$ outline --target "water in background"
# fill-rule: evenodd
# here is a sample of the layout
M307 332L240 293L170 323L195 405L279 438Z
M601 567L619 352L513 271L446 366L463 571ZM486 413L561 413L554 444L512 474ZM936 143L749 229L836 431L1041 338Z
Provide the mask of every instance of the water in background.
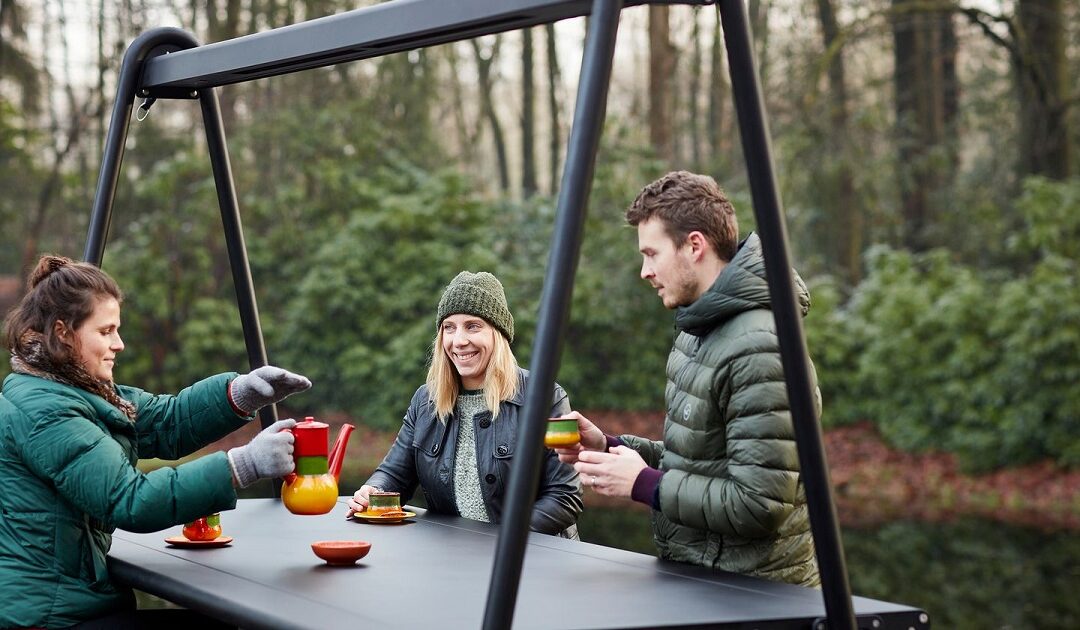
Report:
M893 522L871 529L845 529L842 534L851 586L854 594L908 605L928 611L933 629L954 630L1028 630L1080 628L1080 536L1071 531L1048 532L972 518L949 523ZM647 514L635 509L589 507L579 523L584 541L654 554Z

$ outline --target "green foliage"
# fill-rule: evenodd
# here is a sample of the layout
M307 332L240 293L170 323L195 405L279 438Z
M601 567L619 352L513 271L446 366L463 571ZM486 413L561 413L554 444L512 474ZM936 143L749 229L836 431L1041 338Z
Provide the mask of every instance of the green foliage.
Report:
M1080 379L1080 296L1077 259L1049 256L1035 267L1028 278L1011 281L1001 288L996 316L991 326L991 336L1000 340L1000 352L992 374L994 386L1006 392L1003 408L991 410L998 424L995 436L999 433L1004 447L996 463L1002 465L1024 459L1029 454L1024 448L1029 441L1039 445L1041 451L1070 466L1080 465L1080 394L1076 386Z
M434 313L443 286L462 269L484 269L503 275L483 228L490 222L492 207L477 203L468 193L461 178L450 174L431 175L402 170L395 181L360 186L352 198L355 208L345 225L305 261L306 272L296 287L295 299L285 318L281 356L285 364L304 370L317 385L318 400L310 403L321 409L342 409L356 414L373 426L396 427L413 391L423 382L435 328Z
M432 316L442 286L461 269L490 269L503 280L517 323L516 355L526 368L531 361L555 215L556 199L496 200L477 195L491 176L470 165L474 179L447 170L437 111L445 97L435 57L418 51L237 88L236 108L226 110L237 189L269 360L312 376L317 388L295 403L314 412L344 410L382 428L393 428L425 373L434 331ZM1080 246L1080 183L1029 179L1014 204L1006 194L1016 183L1002 176L1007 160L980 154L934 203L956 211L937 213L936 235L951 249L915 255L881 246L867 250L865 280L854 288L813 272L834 270L821 243L833 233L835 184L844 169L856 162L853 185L869 241L892 242L898 233L893 156L878 132L891 124L886 100L871 99L849 122L856 132L840 151L830 149L826 127L798 117L821 117L827 102L820 98L805 114L782 114L777 125L778 173L787 203L797 265L810 279L813 303L805 328L823 392L826 425L872 418L895 446L956 451L971 468L987 468L1049 456L1071 466L1080 463L1080 398L1073 391L1080 375L1080 298L1075 279ZM171 392L208 373L246 369L247 363L210 168L202 148L157 109L154 116L132 128L105 264L127 291L123 331L129 346L117 369L122 381ZM558 377L577 408L654 409L662 406L665 358L673 335L671 314L639 278L635 231L623 224L622 213L641 186L673 167L656 158L638 118L612 110L597 163ZM21 226L46 170L36 156L45 140L22 128L22 112L0 101L0 221ZM63 227L43 236L40 247L74 255L93 179L93 170L66 174L50 215ZM743 235L753 229L753 209L737 155L708 158L737 208ZM0 247L0 267L18 268L20 247ZM181 119L196 114L196 105L177 101ZM1004 114L996 109L977 116L999 122Z
M154 391L175 391L197 379L223 370L244 370L242 341L217 210L214 184L207 157L194 157L189 152L161 162L135 182L131 208L139 208L140 215L115 222L120 229L106 255L104 266L125 290L122 333L130 346L118 363L118 379Z
M640 263L635 229L624 224L623 211L643 184L654 176L645 169L641 171L630 162L613 159L599 162L585 225L582 247L574 282L569 322L557 381L567 389L575 408L654 409L663 404L664 365L672 337L672 316L638 276ZM525 309L530 329L534 328L546 266L546 256L534 255L518 260L514 267L532 275L535 283L530 295L525 295ZM555 209L549 205L522 216L531 227L526 230L540 236L534 246L540 252L546 251L550 244ZM531 353L523 350L518 355L524 364L531 358Z
M1080 395L1074 386L1080 377L1080 290L1072 241L1060 241L1048 226L1059 221L1062 231L1075 233L1080 183L1031 182L1020 204L1029 220L1027 229L1017 233L1015 241L1041 253L1033 268L1021 273L975 272L940 250L918 255L877 246L867 254L868 273L847 304L840 306L828 284L814 296L819 299L807 321L808 342L818 367L825 405L825 423L840 423L865 418L873 420L894 445L911 450L938 449L957 453L968 468L982 470L1049 457L1065 465L1080 464Z
M811 296L811 307L804 321L804 329L809 354L814 364L823 396L822 422L826 427L855 421L864 417L859 406L860 399L854 378L857 372L855 363L854 340L848 333L849 323L848 312L842 308L843 298L839 283L834 278L826 276L807 281Z
M36 202L32 187L41 179L41 174L32 162L34 134L25 128L21 113L6 99L0 97L0 189L3 193L0 197L0 225L5 226L0 235L0 270L10 270L12 274L20 271L22 249L16 229L24 224L31 208Z
M1025 180L1022 194L1016 204L1028 228L1015 234L1008 240L1011 248L1021 253L1036 254L1044 257L1057 256L1074 261L1080 260L1080 178L1060 182L1040 177L1033 177Z

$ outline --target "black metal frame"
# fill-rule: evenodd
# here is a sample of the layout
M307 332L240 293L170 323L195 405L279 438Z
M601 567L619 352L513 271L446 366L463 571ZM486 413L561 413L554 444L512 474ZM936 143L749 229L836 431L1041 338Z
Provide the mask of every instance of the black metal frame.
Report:
M538 447L519 449L512 470L485 612L484 627L494 630L511 626L528 531L531 496L539 475L544 422L565 335L588 198L603 121L619 15L624 5L659 4L713 4L712 0L464 0L398 0L201 47L187 32L171 28L152 29L134 39L123 58L83 259L101 266L134 98L170 98L200 100L249 362L252 368L268 363L215 87L496 33L586 15L591 15L582 64L578 96L559 195L557 215L541 303L520 440ZM768 273L768 282L779 339L822 584L828 628L857 628L835 510L832 499L805 342L790 273ZM748 20L742 0L718 0L755 213L768 271L791 269L784 220L775 179L763 100L754 61ZM277 419L273 404L259 412L264 428ZM826 627L822 619L813 628Z

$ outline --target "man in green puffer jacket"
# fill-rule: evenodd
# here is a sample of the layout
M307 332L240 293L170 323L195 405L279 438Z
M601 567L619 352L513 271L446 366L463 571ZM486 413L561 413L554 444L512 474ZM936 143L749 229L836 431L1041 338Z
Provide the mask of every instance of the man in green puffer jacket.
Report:
M637 227L642 263L641 276L656 289L666 308L675 309L676 338L667 363L666 410L663 441L657 442L630 435L608 436L576 411L582 442L574 448L558 449L561 461L574 462L584 484L605 495L630 497L651 507L655 541L661 558L806 586L820 585L773 315L771 310L760 241L754 233L739 244L735 211L713 178L682 171L671 173L644 188L626 213L627 222ZM809 292L796 273L795 280L803 315L809 308Z

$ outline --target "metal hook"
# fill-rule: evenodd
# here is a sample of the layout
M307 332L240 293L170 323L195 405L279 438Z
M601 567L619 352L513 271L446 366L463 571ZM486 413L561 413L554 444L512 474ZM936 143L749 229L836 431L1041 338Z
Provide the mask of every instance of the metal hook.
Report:
M137 121L141 122L148 117L149 111L157 99L154 97L146 97L139 106L136 116Z

